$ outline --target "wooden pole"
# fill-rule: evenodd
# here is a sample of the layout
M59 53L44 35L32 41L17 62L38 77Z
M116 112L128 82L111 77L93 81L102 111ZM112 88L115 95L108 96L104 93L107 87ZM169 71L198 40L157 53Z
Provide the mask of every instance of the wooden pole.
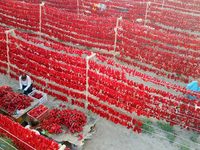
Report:
M41 5L40 3L40 19L39 28L40 34L39 32L40 36L40 40L41 38L41 26L42 22L41 17L42 14L41 13L42 6L44 6L44 2L43 1Z
M118 18L117 19L116 28L114 28L115 32L115 36L114 49L113 59L115 60L115 55L116 55L115 51L116 49L117 35L117 30L119 22L120 19L121 21L122 17Z
M87 110L88 102L88 86L89 88L88 81L89 77L88 77L89 63L89 59L93 58L96 54L97 53L92 53L92 55L86 57L86 97L85 110Z
M122 30L122 36L121 34L122 38L122 47L123 45L122 50L124 53L124 48L123 35L123 28L122 24L123 18L120 23L120 27Z
M79 15L79 0L77 0L77 11Z
M146 9L145 20L144 25L146 25L146 23L148 11L149 6L151 2L148 2L147 5Z
M8 68L7 72L9 83L11 81L10 72L10 66L9 53L9 48L8 44L9 44L8 34L13 31L15 30L13 29L5 31L6 35L7 49L7 60L8 64L7 62Z
M163 0L162 9L163 7L163 6L165 2L165 0Z

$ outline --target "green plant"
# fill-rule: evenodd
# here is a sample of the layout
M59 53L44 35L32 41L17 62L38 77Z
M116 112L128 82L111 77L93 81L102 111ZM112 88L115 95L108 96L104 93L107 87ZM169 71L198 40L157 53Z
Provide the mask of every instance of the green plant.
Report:
M134 61L138 62L138 59L134 59Z
M123 65L126 64L122 61L119 63Z
M182 74L176 73L176 75L180 77L181 75Z
M180 147L180 149L178 150L190 150L190 145L187 143L183 143Z
M0 148L8 150L14 150L19 149L15 147L13 142L11 141L13 140L7 137L0 137Z
M59 40L59 42L65 42L63 40Z
M152 40L155 42L160 42L157 40Z
M170 125L170 124L159 121L158 122L158 127L163 130L171 133L174 133L175 131L173 127L173 126Z
M143 126L141 127L142 129L142 133L149 133L150 134L155 133L153 127L151 125L152 123L150 119L147 119L143 121Z
M26 32L30 33L34 33L34 32L30 30L26 30Z
M21 28L17 28L16 30L23 31Z
M42 133L43 134L49 135L50 134L47 130L43 130Z
M169 138L169 142L172 143L175 141L175 136L170 134L169 134L165 137L167 137L168 140Z
M190 137L191 142L192 141L196 143L197 143L197 138L196 134Z
M88 112L89 117L90 116L92 116L92 111L90 109Z
M183 146L181 146L179 150L190 150L190 148Z
M87 50L91 49L91 47L86 47Z
M120 53L117 53L117 56L121 56Z

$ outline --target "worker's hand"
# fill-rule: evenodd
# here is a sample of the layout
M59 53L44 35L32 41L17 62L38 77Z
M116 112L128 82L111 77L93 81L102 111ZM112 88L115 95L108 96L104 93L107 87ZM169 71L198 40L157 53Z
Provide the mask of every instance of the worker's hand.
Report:
M22 89L21 94L24 94L24 90L23 91Z
M22 89L20 88L18 88L18 91L22 91Z

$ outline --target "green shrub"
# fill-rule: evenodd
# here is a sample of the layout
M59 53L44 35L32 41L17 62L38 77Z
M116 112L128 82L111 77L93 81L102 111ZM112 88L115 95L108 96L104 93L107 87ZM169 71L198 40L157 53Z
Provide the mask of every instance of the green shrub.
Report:
M19 149L15 147L13 142L11 141L13 140L7 137L3 138L5 137L0 137L0 149L10 150L14 150Z
M169 138L169 142L172 143L175 141L175 136L170 134L169 134L165 137L167 137L168 140Z
M187 143L183 143L180 147L180 149L178 150L190 150L189 146L190 147L191 146Z
M191 142L192 141L196 143L197 143L197 138L196 134L190 137Z
M158 127L163 130L171 133L174 133L175 131L173 127L173 126L170 125L170 124L159 121L158 122Z
M153 127L151 125L152 123L150 119L147 119L143 121L143 126L141 127L142 129L142 133L149 133L150 134L155 133Z

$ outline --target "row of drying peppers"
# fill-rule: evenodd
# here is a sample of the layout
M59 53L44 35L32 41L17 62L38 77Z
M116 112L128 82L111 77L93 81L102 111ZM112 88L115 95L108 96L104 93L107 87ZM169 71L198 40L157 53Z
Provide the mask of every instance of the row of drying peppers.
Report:
M106 71L107 71L105 67L105 69L101 68ZM118 76L118 72L116 75ZM114 74L115 76L115 73Z
M153 65L159 68L163 68L162 67L161 65L157 66L155 64ZM166 71L168 68L165 68ZM174 76L170 77L173 78L173 77ZM195 62L194 60L193 63ZM182 70L177 70L180 71ZM181 80L183 79L182 77ZM189 53L189 52L188 51L188 53ZM129 53L128 52L128 54L129 54ZM193 55L194 55L194 54L193 53ZM180 59L179 58L179 60L180 60ZM180 73L180 72L179 71L179 73Z
M95 14L95 10L93 14L94 16L91 16L91 14L90 14L90 18L92 18L93 17L95 20L94 21L97 21L96 18L101 18L101 21L102 21L102 15L100 15L101 17L98 17L97 15L94 15ZM2 6L4 6L5 5L7 8L16 8L11 6L13 6L13 4L8 5L8 4L4 4L4 2L2 2ZM36 7L33 8L37 8L37 9L33 9L30 11L35 12L35 10L37 10L36 12L38 13L34 13L34 16L35 14L39 13L39 10L38 9L39 9L38 7L39 7L39 5L36 6ZM49 9L50 11L56 10L52 7L50 7L55 5L47 5L47 9ZM18 11L19 9L22 8L22 7L21 8L19 4L17 5L17 4L14 4L14 6L18 6L16 7L17 9L16 9ZM104 11L102 12L102 11L96 11L96 13L106 13L107 11ZM127 20L126 15L125 15L126 13L122 15L125 15L124 17L125 17ZM144 17L144 15L143 16L140 16L140 18ZM10 1L10 3L13 3L13 1ZM131 12L131 9L129 8L129 10ZM77 15L77 14L72 14L72 15ZM111 20L111 19L107 19L107 20ZM86 9L86 7L83 8ZM29 8L27 8L27 11ZM145 8L145 11L146 11L146 8ZM80 11L83 11L83 10L80 10ZM140 14L143 14L143 13L140 13ZM100 19L98 19L98 22ZM37 22L39 24L39 21ZM96 17L95 19L94 16ZM61 10L59 10L60 12ZM166 9L165 11L167 11ZM14 13L15 11L13 11ZM21 14L22 11L20 13ZM37 30L39 29L37 28ZM153 4L156 5L156 4ZM136 11L136 10L133 10ZM112 12L109 12L112 13ZM39 18L38 16L40 15L37 16ZM135 20L136 18L134 19ZM23 26L20 26L23 27ZM23 4L23 5L25 5ZM29 4L29 5L31 5ZM146 6L146 4L145 5ZM110 11L108 10L108 11ZM85 17L85 18L87 18ZM115 18L116 19L116 17ZM10 19L8 18L8 19ZM92 20L90 19L90 20ZM107 21L107 22L109 22ZM87 3L87 2L86 2ZM56 7L57 7L57 6ZM82 6L81 6L82 7ZM133 7L133 6L132 7ZM134 8L135 8L135 7ZM6 9L5 9L6 10ZM58 9L57 9L58 10ZM23 10L24 11L24 10ZM105 14L104 14L105 15ZM25 15L26 16L26 15ZM39 20L39 19L38 19ZM19 20L20 21L20 20ZM113 21L114 22L114 21ZM174 31L175 32L175 31Z
M166 73L166 72L156 69L147 67L147 66L140 64L135 61L131 61L121 56L115 56L117 60L124 62L130 65L133 65L134 67L138 67L142 70L152 72L160 76L163 76L176 81L177 80L184 81L185 83L189 83L191 80L182 76L179 76L175 74ZM101 61L107 61L107 59L107 58L111 58L114 56L112 54L108 54L97 52L95 53L100 54L96 56L99 57L100 57ZM65 44L58 42L55 41L45 37L46 36L42 36L42 38L53 43L57 43L53 45L55 46L52 46L50 47L53 49L57 48L55 49L59 50L59 47L56 46L58 44L64 46L65 46ZM73 54L78 54L80 56L83 54L91 55L90 51L87 51L89 53L85 53L86 51L80 50L76 51L72 51L68 49L69 50L65 50L65 51L70 53ZM116 65L116 67L117 67L121 66L111 61L112 62L108 64L111 65ZM44 43L46 47L47 46L48 48L48 45ZM25 37L26 40L27 38L26 36L22 36ZM101 56L106 56L104 57L103 57ZM106 57L107 57L106 59L105 57Z
M162 109L164 109L165 107L161 107L163 108L161 109L156 109L155 113L157 110L158 112L156 113L162 114L161 116L159 115L157 115L158 120L159 119L161 118L166 120L172 124L172 125L176 124L180 124L180 123L176 121L176 122L172 120L172 121L167 118L166 117L167 116L171 116L170 112L169 114L168 112L167 115L165 111L162 112ZM137 107L137 110L139 109L140 111L137 111L137 112L138 115L145 115L153 117L156 117L153 112L153 109L151 109L151 114L147 113L149 110L145 113L145 110L141 111L141 109L142 108ZM85 96L77 93L74 93L74 95L75 97L85 99ZM119 107L124 108L126 103L122 104L124 103L119 104L115 106ZM169 103L171 101L167 101L163 99L164 100L160 101L161 99L157 97L157 99L158 100L163 103L165 102ZM44 91L47 92L49 93L47 94L50 94L54 96L57 96L52 92ZM129 106L129 109L124 109L131 112L131 113L135 110L131 110ZM179 117L179 119L181 119L185 120L183 116ZM178 106L178 104L172 103L170 104L173 105ZM73 94L71 92L67 92L66 94L71 94L69 95ZM55 87L54 89L58 88L57 87L52 85L51 88L54 87ZM190 116L187 120L191 119L189 118L194 116L192 116ZM183 125L183 127L187 127L187 125ZM114 101L112 100L112 103L109 104L115 104L113 103ZM167 110L168 109L171 107L166 107ZM139 101L142 102L142 99L138 101L139 102ZM142 105L138 103L138 106ZM182 108L184 109L184 103ZM163 118L163 114L164 114L165 118ZM176 118L176 116L173 116L173 118ZM105 89L103 90L109 90L107 89L103 88ZM188 109L189 110L191 111L191 107L190 109ZM84 105L80 105L78 106L82 106ZM89 91L91 92L90 88ZM95 95L94 93L91 94ZM146 88L145 88L146 90L148 89ZM104 94L106 94L105 91ZM156 97L153 99L157 100L155 99ZM62 90L61 87L60 89ZM141 86L140 88L142 88ZM140 93L139 95L141 95ZM137 102L137 101L134 101L136 102ZM150 102L149 100L148 102ZM187 113L186 115L188 115ZM178 116L180 116L179 114ZM186 109L187 110L187 107Z
M172 84L162 80L158 80L158 79L154 77L153 79L152 77L145 74L121 65L116 63L112 60L106 58L100 55L96 55L98 59L102 61L103 62L107 62L107 64L114 66L115 66L122 69L122 70L126 72L131 76L136 76L141 78L145 81L153 82L154 83L158 85L167 86L165 87L171 88L180 92L186 93L190 94L191 92L186 91L186 89L180 86L175 85L177 84ZM45 43L44 42L45 46L53 48L53 49L56 48L56 50L60 51L62 50L72 54L78 54L80 57L82 54L86 54L90 55L91 54L90 52L86 53L87 52L82 50L71 48L65 48L61 46L57 46L56 44L49 44ZM91 69L95 70L97 68L101 68L102 72L100 73L106 74L110 77L113 72L111 67L106 67L100 64L92 65L90 64ZM121 76L121 71L115 70L114 77L116 79L121 80L120 74ZM82 64L80 66L79 62L78 64L74 64L74 65L78 65L81 67L86 66ZM198 95L198 93L193 93L194 95ZM59 55L61 54L55 53L55 54ZM171 77L175 78L173 75ZM83 69L82 71L84 72ZM45 56L47 56L46 54ZM125 77L124 79L126 79ZM30 37L29 38L30 40Z
M123 36L128 37L126 34L126 32L130 32L132 34L136 36L137 34L137 38L141 39L141 38L145 40L145 38L151 40L152 45L158 46L160 44L158 42L173 45L174 47L179 45L181 47L190 48L194 50L198 51L199 46L197 45L199 42L199 40L194 38L188 38L183 36L171 34L167 34L164 32L157 30L152 29L147 27L141 26L134 23L131 23L125 20L120 24L122 24L118 29L118 35L123 34ZM194 54L193 53L193 51L186 52L188 51L185 50L181 50L188 53L188 55L192 55L190 53ZM174 50L173 50L176 54L177 52L177 48ZM133 38L134 36L129 39L131 39L138 40L135 38ZM140 41L139 43L144 43ZM191 56L195 57L194 55ZM170 47L169 45L168 48ZM156 42L154 41L158 41ZM139 36L141 37L138 37ZM172 50L172 47L171 48Z
M132 40L124 38L124 44L122 45L120 44L121 49L122 47L125 49L120 51L120 54L123 56L129 57L133 60L137 60L141 62L155 67L159 69L162 69L166 71L170 71L174 73L178 73L180 75L182 74L188 77L190 76L196 79L200 71L199 67L198 69L199 63L198 65L199 60L194 58L187 57L176 54L165 52L151 48L150 47L135 43ZM131 45L128 44L131 43Z
M57 28L47 25L43 25L42 32L50 36L51 37L57 38L66 42L69 41L74 44L78 44L99 49L103 49L108 51L112 51L114 49L112 45L105 45L103 44L107 42L107 40L100 40L93 37L89 37L84 35L77 34L72 32L67 32L62 29L61 30Z
M94 22L90 20L85 20L85 18L82 18L80 21L80 18L75 18L67 17L60 19L62 18L56 18L53 12L50 11L46 12L48 10L45 10L45 14L43 19L41 20L45 22L43 24L47 23L56 27L62 28L66 30L71 32L72 31L76 30L82 32L83 35L87 35L87 34L97 38L104 39L113 40L115 39L113 36L115 33L113 29L116 26L115 23L109 24L105 24ZM53 20L57 20L57 22L52 22ZM85 33L84 31L83 29L85 29ZM97 32L96 34L94 33ZM78 30L79 29L81 30Z
M144 0L136 2L134 1L136 0L124 1L120 2L122 1L113 0L111 3L110 1L102 2L100 3L105 4L108 8L112 7L116 8L117 7L127 8L131 8L136 6L140 8L143 6L146 12L146 6L148 2L151 2L150 6L151 5L153 5L158 7L162 7L162 6L166 8L171 8L170 10L175 8L180 11L191 12L195 13L196 11L193 10L199 10L198 7L200 4L200 2L198 1L182 0L176 1L166 0L163 5L163 1L156 1L156 4L154 0ZM89 0L86 2L95 3L99 3L99 1L97 0ZM129 4L125 7L123 6L125 6L124 3Z
M104 2L101 4L105 4L107 7L108 8L104 11L97 11L94 6L95 3L99 3L100 2L90 1L86 1L88 2L84 2L84 9L91 12L92 14L89 15L106 16L116 16L117 14L117 17L122 16L123 16L124 19L132 21L133 20L135 20L139 18L144 19L147 9L147 3L148 1L141 3L135 3L131 5L130 1L125 3L129 3L130 5L125 7L123 3L109 2ZM175 3L177 2L166 1L165 4L167 4L169 3L170 5L164 5L165 8L171 8L169 9L162 9L161 5L158 4L153 2L149 5L148 10L148 16L150 12L155 12L159 9L163 15L162 15L159 13L154 13L153 17L156 18L157 15L159 15L159 17L163 17L163 18L159 20L162 20L165 16L169 16L171 18L173 17L174 20L170 22L173 23L174 23L182 19L182 17L185 18L184 23L187 21L188 22L191 20L189 19L194 17L194 15L189 17L189 15L184 13L184 14L181 15L181 13L174 10L173 11L174 7L179 5L180 8L176 8L176 10L184 11L183 10L183 8L182 7L186 4ZM197 6L195 9L195 7L196 5L187 5L187 7L189 7L193 6L191 10L188 9L190 8L184 9L185 12L190 12L195 13L194 9L198 10ZM129 11L123 13L115 10L117 6L123 7L126 11L127 10ZM175 26L180 27L183 25L180 23L176 24L177 25L172 24L171 26ZM134 18L131 18L132 14L136 14L138 15L137 18L133 17ZM139 17L139 14L143 14L142 16L140 15ZM147 18L149 21L149 16ZM151 19L150 17L150 21L152 21ZM174 6L170 6L171 4L172 5ZM134 11L134 13L131 12ZM174 19L174 18L176 18L176 20Z
M7 117L0 114L0 132L6 136L12 139L13 142L15 146L19 147L19 149L24 150L28 150L26 149L33 150L31 149L44 150L58 150L59 148L58 143L55 142L55 141L48 139L43 136L39 135L34 132L30 130L25 128L18 123L15 122L11 120Z
M157 29L155 30L160 30L164 32L162 33L167 33L179 36L183 36L188 38L195 39L199 37L198 35L190 33L189 32L176 30L172 28L167 28L163 26L158 25L160 24L151 23L153 22L148 22L148 26Z
M160 67L162 66L157 66ZM171 78L173 78L172 76ZM155 65L154 64L154 66L155 66ZM182 81L182 78L181 79Z
M59 23L62 21L58 22L60 20L56 20L56 22L52 22L52 20L55 20L54 17L47 16L43 18L44 25L42 26L44 30L48 29L49 27L53 27L52 29L59 32L61 35L65 33L67 34L68 32L68 36L72 36L74 37L77 35L73 34L69 34L71 31L72 33L74 32L77 34L86 36L93 37L89 39L89 38L85 40L89 40L95 43L99 43L107 45L113 45L114 43L114 39L113 35L115 34L113 28L114 27L96 27L92 30L89 25L87 25L86 21L82 22L78 20L75 20L75 19L71 22L66 22L63 24ZM62 32L60 31L61 29L66 32ZM96 24L95 22L94 24ZM78 22L75 22L76 21Z
M200 18L196 17L195 16L190 14L190 15L178 12L166 10L164 10L161 8L156 8L151 6L150 11L148 13L148 17L146 18L152 22L159 23L170 27L174 27L176 29L186 30L190 30L192 32L199 32L198 25L198 21L195 21L199 19ZM184 18L184 19L182 18L183 16Z
M123 38L124 45L121 45L121 49L122 47L126 50L125 52L121 51L122 55L129 56L133 59L139 59L139 60L148 64L151 64L156 67L160 69L163 68L167 71L169 71L169 70L177 73L186 75L187 76L191 76L195 78L197 70L198 70L197 67L193 67L194 65L191 65L194 64L194 63L198 62L193 60L195 59L189 60L191 63L190 67L188 63L185 62L188 62L188 60L185 60L185 57L181 57L181 59L180 60L180 56L169 53L166 53L158 51L154 50L156 49L149 48L145 46L141 46L141 44L134 43L131 43L132 46L134 44L134 47L126 46L130 44L130 42L128 40L124 39ZM88 37L84 37L81 35L75 35L72 33L65 33L65 35L67 35L71 37L75 37L77 39L86 39L86 42L82 42L88 46L89 45L90 47L94 47L94 44L88 43L86 44L87 41L90 41L100 43L100 39L99 41ZM65 36L67 39L64 38L64 32L60 30L57 32L58 29L55 29L55 32L49 34L52 34L52 36L60 38L65 41L66 40L70 38ZM174 55L174 59L169 62L169 61L164 61L165 64L161 65L163 64L157 65L159 64L157 61L161 62L160 61L160 54L161 55L166 57L166 60L169 60L168 55L169 55L171 59L171 55ZM145 57L145 60L141 60L141 56L139 55L141 52L141 50L138 50L133 56L133 50L135 50L135 44L137 44L137 47L142 48L142 49L147 51L142 53L143 54L142 57ZM152 54L156 55L154 54L159 55L159 57L159 59L158 56L155 57L159 60L156 61L153 58L155 58L153 55L152 57L148 57L146 56L148 51L151 51L151 55L153 50L154 51L156 52ZM182 45L189 48L198 49L198 47L197 46L185 43L179 43L179 45ZM95 47L97 47L101 49L107 49L108 51L113 50L112 46L107 47L103 45L97 46L96 44ZM166 42L172 44L175 42L179 42L177 40L175 41L169 38L173 37L170 35L168 39L161 39L163 41L169 40ZM192 71L188 71L185 69L183 71L182 67L183 69L182 65L180 68L180 64L183 64L183 62L186 67L183 68L194 68ZM45 25L45 28L49 30L49 29L53 30L53 27L51 27L47 25ZM151 35L154 36L154 39L160 39L158 36ZM182 61L175 64L172 63L177 61L176 60ZM127 28L129 27L129 24L126 24ZM151 58L153 59L152 61L148 60ZM77 29L73 29L74 32ZM183 41L186 41L186 39L183 39ZM134 36L132 34L128 34L130 35ZM76 42L80 42L79 40ZM107 43L106 41L103 43ZM171 66L170 68L167 66ZM141 43L143 41L142 39ZM190 40L191 42L193 41L191 40ZM130 38L133 39L135 38ZM131 51L132 53L129 52ZM188 53L190 52L185 52ZM187 58L188 59L189 59L189 57Z
M172 124L170 125L180 125L184 127L197 127L200 123L198 117L200 113L199 109L195 110L194 103L192 104L192 99L190 102L191 105L180 103L177 101L169 100L169 99L154 95L149 93L143 89L140 89L128 87L128 88L125 95L122 90L127 88L120 89L117 85L115 85L117 89L122 92L118 92L101 84L89 81L90 86L89 91L94 96L99 98L99 100L94 102L95 106L99 106L99 101L105 102L109 105L113 105L117 107L121 108L131 113L135 112L138 116L142 115L144 116L157 118L158 120L163 119ZM190 125L193 124L194 126Z
M138 131L139 134L141 131L140 127L131 125L130 122L128 125L126 121L119 120L119 119L113 116L108 117L109 115L108 113L107 115L107 119L111 120L112 121L117 124L118 123L122 125L127 126L128 129L131 128L134 130L132 131ZM64 101L65 100L62 98L60 98L65 96L62 96L53 92L46 90L48 89L43 89L40 87L36 85L34 85L36 88L49 94L53 96L53 97L57 97L59 99ZM64 94L72 95L74 98L78 98L85 99L85 95L77 93L72 91L68 91L68 92ZM72 99L71 101L72 105L77 105L77 106L85 108L85 104L82 102ZM90 105L89 107L88 105L88 109L92 110L95 114L96 113L102 117L105 118L105 116L106 113L104 113L104 115L103 115L99 113L103 111L101 111L95 112L92 108L94 107ZM124 118L126 120L132 121L132 119L124 114L121 114L121 119ZM61 126L60 129L58 125L55 125L55 130L48 129L51 131L49 132L53 131L57 131L58 132L62 130L58 130L63 128ZM112 112L114 111L116 114L116 111L111 108L109 108L109 113L115 115ZM52 90L53 89L57 89L60 87L56 86L55 86L51 84L48 85L51 85ZM133 119L134 124L135 124L137 121L140 126L142 126L141 122L139 122L137 120ZM89 97L90 101L92 100ZM106 107L106 105L103 106ZM97 109L95 108L94 108L95 110ZM118 111L117 115L119 113ZM58 127L59 129L56 128ZM100 106L99 104L98 106Z

